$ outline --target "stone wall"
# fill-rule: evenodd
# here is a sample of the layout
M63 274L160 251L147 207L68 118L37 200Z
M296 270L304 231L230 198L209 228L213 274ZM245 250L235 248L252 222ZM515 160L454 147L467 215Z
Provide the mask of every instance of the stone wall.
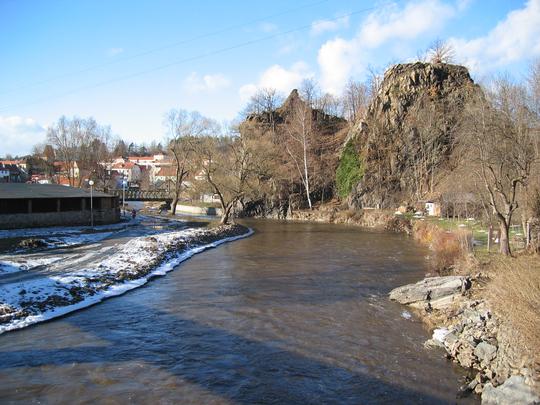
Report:
M183 213L199 215L218 216L222 216L222 209L213 207L202 207L185 205L177 204L176 208L179 212Z
M91 212L88 210L80 211L51 212L43 213L19 214L0 214L0 229L8 229L53 226L91 225ZM119 208L110 208L108 209L93 210L94 224L97 225L120 222L120 212Z

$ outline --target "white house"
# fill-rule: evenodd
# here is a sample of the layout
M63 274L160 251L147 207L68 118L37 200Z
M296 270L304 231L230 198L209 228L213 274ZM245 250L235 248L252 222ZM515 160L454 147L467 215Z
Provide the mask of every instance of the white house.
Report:
M129 162L120 162L112 164L111 168L111 172L115 172L127 178L128 182L135 182L141 180L141 168L137 164L127 161Z

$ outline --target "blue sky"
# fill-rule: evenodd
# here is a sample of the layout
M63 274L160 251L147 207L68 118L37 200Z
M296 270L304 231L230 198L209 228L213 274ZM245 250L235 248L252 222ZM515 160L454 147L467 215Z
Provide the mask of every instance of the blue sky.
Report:
M145 142L164 140L163 114L171 108L195 110L219 120L231 120L238 114L257 87L274 87L286 94L305 78L312 77L319 81L323 90L338 94L348 78L364 79L370 66L380 70L390 63L411 61L437 37L449 41L456 47L457 61L469 67L475 80L505 72L519 79L525 75L528 63L540 56L540 0L451 0L373 1L315 0L258 2L248 1L116 1L94 0L62 1L0 0L0 155L30 153L33 144L44 141L46 127L63 115L93 116L101 124L110 125L114 134L127 140Z

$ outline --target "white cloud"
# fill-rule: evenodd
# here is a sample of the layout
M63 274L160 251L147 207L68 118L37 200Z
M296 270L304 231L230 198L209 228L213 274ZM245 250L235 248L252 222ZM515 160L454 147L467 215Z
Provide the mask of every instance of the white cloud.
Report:
M401 47L423 35L436 33L441 30L447 21L457 14L459 6L451 6L439 0L420 0L407 3L403 8L394 3L389 6L368 15L362 24L356 36L348 40L341 38L332 39L323 44L319 50L318 61L321 72L321 83L323 90L336 94L340 93L349 76L353 74L361 75L365 72L367 65L366 61L370 59L370 52L392 41ZM400 47L389 47L389 58L394 57L399 48Z
M184 81L184 86L188 91L192 93L203 92L212 92L229 87L231 83L229 79L224 75L220 73L214 74L208 74L201 76L196 72L192 72Z
M362 27L358 38L364 47L375 48L392 39L415 39L421 34L432 31L443 26L446 21L455 15L455 9L452 7L438 0L421 0L423 1L409 2L403 9L399 9L396 4L369 15Z
M328 32L337 31L341 29L349 27L349 16L345 16L343 17L331 20L317 20L312 23L311 27L311 31L310 31L312 35L319 35L323 33Z
M278 26L276 24L267 22L264 22L259 25L259 29L264 32L266 33L270 33L274 32L278 30Z
M47 130L31 118L25 118L18 116L0 116L0 137L1 141L0 152L0 156L5 156L6 154L19 155L29 154L35 144L43 141Z
M107 51L108 56L113 57L124 52L124 49L122 48L117 47L115 48L109 48Z
M314 74L306 63L300 61L292 65L290 69L286 69L280 65L274 65L265 70L260 76L257 84L252 83L244 85L239 90L239 94L242 101L247 101L259 88L272 88L282 93L287 94L293 89L298 87L304 79L313 77Z
M489 32L485 36L472 39L453 38L449 41L455 49L458 62L463 63L469 67L473 72L480 73L515 62L540 55L540 0L531 0L522 8L511 12Z

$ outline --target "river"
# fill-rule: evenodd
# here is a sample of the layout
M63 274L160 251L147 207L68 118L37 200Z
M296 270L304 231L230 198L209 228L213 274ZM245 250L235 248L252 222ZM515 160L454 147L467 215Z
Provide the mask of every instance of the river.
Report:
M154 403L235 404L270 403L328 404L399 403L475 403L474 398L456 400L456 395L463 372L445 359L442 352L424 349L423 343L429 336L419 321L402 316L404 308L387 300L387 293L394 287L420 279L425 272L425 250L403 236L334 225L246 221L257 232L252 237L224 245L195 256L170 273L126 294L58 319L0 336L0 403Z

